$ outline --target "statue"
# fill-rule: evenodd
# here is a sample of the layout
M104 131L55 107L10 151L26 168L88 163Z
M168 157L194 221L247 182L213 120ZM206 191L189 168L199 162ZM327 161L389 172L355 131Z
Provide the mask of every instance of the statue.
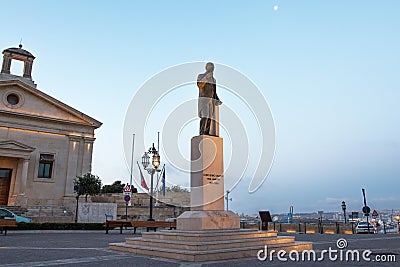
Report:
M206 64L206 72L198 75L197 81L197 85L199 89L198 110L198 115L201 119L200 124L199 134L204 135L219 136L219 126L218 122L219 118L219 110L218 106L222 104L222 103L218 97L216 90L216 81L214 77L213 78L214 64L210 62Z

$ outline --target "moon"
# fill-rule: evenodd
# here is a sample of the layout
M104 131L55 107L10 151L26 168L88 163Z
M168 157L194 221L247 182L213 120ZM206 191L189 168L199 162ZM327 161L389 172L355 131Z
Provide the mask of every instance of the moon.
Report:
M278 11L279 8L278 5L274 5L273 8L274 11Z

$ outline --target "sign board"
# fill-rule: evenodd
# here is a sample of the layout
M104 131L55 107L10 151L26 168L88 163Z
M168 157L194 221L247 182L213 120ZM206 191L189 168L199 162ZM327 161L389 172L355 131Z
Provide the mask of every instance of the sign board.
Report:
M132 199L131 198L130 195L125 195L124 198L125 201L128 202Z
M130 186L128 183L123 189L124 196L125 195L131 195L132 191Z
M373 210L372 215L374 217L378 217L379 216L376 210Z
M272 222L272 219L269 211L259 211L259 214L262 222Z
M362 209L363 212L365 216L369 216L370 211L370 207L366 206L365 205Z

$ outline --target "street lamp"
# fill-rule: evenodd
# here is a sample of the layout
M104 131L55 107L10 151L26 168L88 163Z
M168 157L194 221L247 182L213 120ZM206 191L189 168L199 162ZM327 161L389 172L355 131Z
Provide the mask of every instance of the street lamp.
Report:
M345 224L347 224L346 215L346 205L345 201L342 201L342 205L341 206L344 214L344 218Z
M79 199L80 195L83 195L84 193L84 191L85 187L81 185L75 185L74 187L74 191L75 191L77 195L76 196L76 204L75 219L75 223L77 223L78 219L78 211Z
M226 209L228 212L229 208L229 201L232 201L232 198L229 198L229 195L230 191L228 190L227 189L225 198L226 200Z
M398 216L395 216L395 218L397 221L397 230L399 234L400 232L400 215L396 215Z
M160 156L158 152L155 148L153 143L152 147L146 152L144 154L142 157L142 164L145 170L147 170L151 177L150 199L150 215L148 221L154 221L153 216L153 177L155 173L155 172L159 172L158 168L160 165ZM150 165L150 158L149 154L152 154L152 162L151 167L147 167Z

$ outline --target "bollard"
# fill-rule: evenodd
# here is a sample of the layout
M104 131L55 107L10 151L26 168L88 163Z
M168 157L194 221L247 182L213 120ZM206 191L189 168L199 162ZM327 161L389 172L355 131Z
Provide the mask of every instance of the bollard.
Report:
M306 222L304 222L304 233L305 235L307 231L306 226Z

